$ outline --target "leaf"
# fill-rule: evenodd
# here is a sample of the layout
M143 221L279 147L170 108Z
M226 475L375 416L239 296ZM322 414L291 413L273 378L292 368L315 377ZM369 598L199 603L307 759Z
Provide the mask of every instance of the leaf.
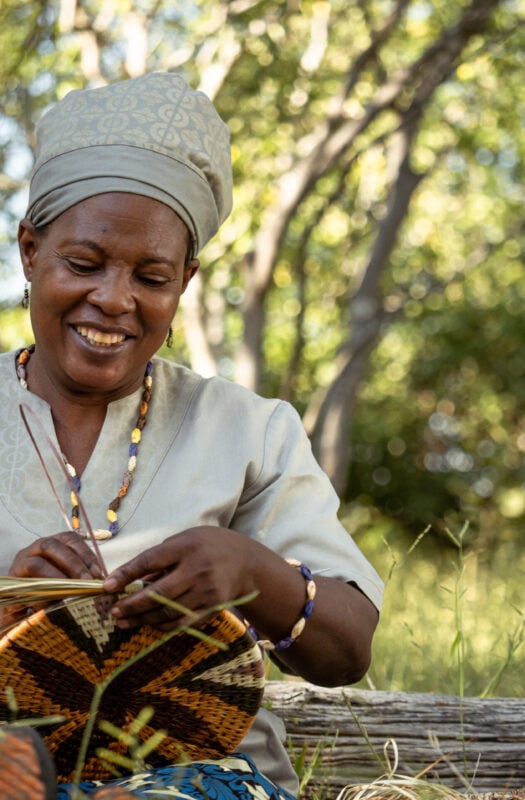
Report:
M451 646L450 650L450 654L453 655L458 648L462 641L463 637L461 631L457 631Z

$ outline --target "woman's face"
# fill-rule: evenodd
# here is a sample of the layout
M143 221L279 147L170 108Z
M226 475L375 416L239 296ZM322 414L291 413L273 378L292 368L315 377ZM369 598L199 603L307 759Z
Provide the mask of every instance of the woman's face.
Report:
M29 366L29 383L33 391L42 390L46 382L56 390L82 394L101 394L112 400L134 391L141 383L146 363L162 344L176 311L181 296L198 267L198 260L187 262L188 230L176 213L161 202L142 196L124 193L106 193L84 200L63 213L40 236L28 220L21 222L19 233L20 250L26 278L31 282L31 318L35 336L36 350Z

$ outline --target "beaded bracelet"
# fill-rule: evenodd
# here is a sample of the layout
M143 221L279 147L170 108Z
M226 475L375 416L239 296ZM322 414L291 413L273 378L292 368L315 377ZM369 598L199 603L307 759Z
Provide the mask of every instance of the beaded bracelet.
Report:
M316 593L316 586L310 569L299 561L292 558L287 558L286 562L299 570L306 582L306 602L301 617L294 625L289 635L274 643L269 640L263 640L259 639L257 632L251 625L248 629L249 633L252 635L256 642L262 649L270 651L278 651L286 649L292 645L299 637L303 631L307 620L311 617L314 606L314 600Z

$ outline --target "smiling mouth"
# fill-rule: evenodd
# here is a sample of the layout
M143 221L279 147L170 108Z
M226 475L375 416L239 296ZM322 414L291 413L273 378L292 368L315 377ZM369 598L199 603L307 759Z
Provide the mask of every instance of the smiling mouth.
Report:
M105 347L109 347L123 342L126 338L125 334L117 333L105 333L98 330L75 325L75 331L83 338L93 345Z

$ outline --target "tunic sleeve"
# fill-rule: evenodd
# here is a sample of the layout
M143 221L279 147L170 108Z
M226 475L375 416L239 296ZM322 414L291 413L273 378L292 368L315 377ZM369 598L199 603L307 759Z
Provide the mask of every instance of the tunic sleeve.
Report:
M297 412L288 403L279 402L267 422L263 459L258 475L245 489L230 527L246 533L284 557L294 557L308 565L315 574L338 578L356 584L379 610L382 602L383 585L381 580L338 519L339 500L331 483L314 458L309 441Z

